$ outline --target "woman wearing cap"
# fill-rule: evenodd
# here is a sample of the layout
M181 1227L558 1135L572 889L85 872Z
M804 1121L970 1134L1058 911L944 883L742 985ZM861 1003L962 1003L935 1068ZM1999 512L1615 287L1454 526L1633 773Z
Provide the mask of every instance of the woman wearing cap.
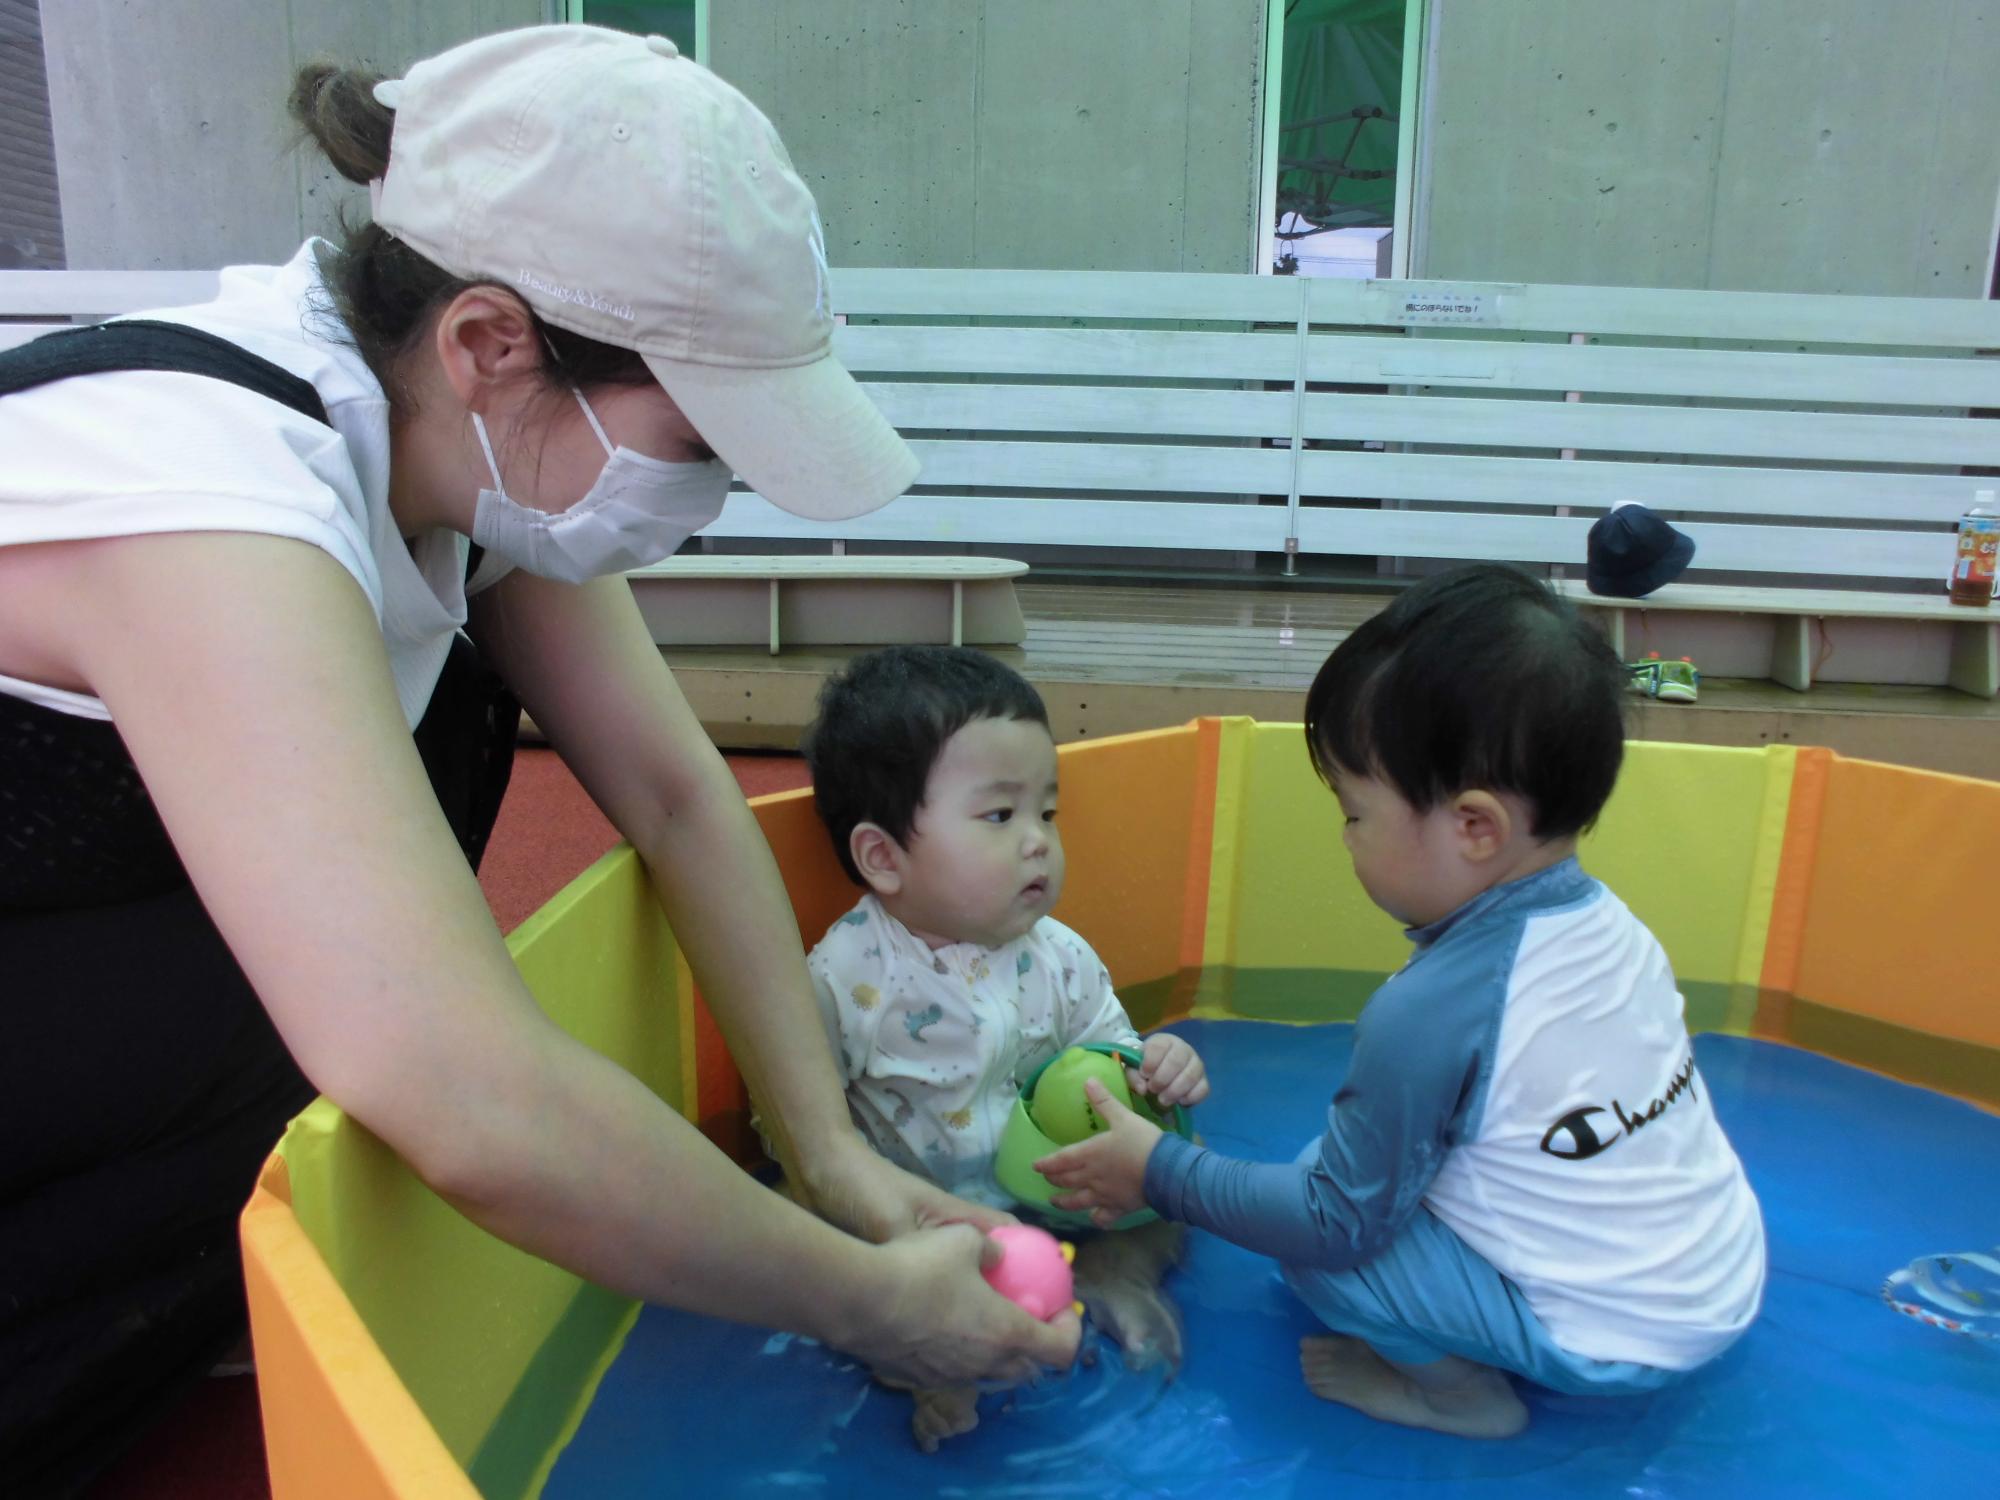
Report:
M385 83L325 67L299 76L292 111L345 175L371 184L373 223L275 267L230 270L215 302L36 342L0 366L0 951L9 1036L0 1061L0 1474L60 1491L115 1453L115 1437L241 1331L234 1217L283 1122L319 1089L395 1148L428 1183L493 1233L630 1295L812 1334L925 1385L1020 1376L1074 1354L1075 1321L1040 1326L983 1286L979 1235L961 1224L869 1245L755 1185L638 1082L552 1027L523 988L471 874L505 780L518 698L641 856L793 1174L826 1217L869 1240L980 1213L888 1168L852 1131L812 1003L795 926L773 863L730 775L663 667L619 572L665 556L721 509L729 471L797 514L836 519L884 504L914 478L915 460L831 357L824 258L811 199L762 114L663 40L556 26L480 39Z

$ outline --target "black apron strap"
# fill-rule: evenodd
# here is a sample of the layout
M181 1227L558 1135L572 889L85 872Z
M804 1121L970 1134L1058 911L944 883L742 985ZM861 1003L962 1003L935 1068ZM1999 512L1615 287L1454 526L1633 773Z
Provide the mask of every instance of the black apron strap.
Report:
M413 736L437 799L471 867L479 869L511 777L521 714L520 704L463 633L455 635L425 713Z
M330 425L324 405L311 383L273 363L210 333L179 324L152 320L131 320L87 326L47 335L0 354L0 397L63 379L99 373L140 370L186 373L221 380L253 391L325 425Z

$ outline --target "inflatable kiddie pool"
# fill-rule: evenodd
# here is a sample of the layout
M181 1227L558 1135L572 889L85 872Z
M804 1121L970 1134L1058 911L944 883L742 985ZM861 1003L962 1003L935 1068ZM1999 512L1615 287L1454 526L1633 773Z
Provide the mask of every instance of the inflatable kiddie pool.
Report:
M996 1404L978 1431L925 1460L901 1436L908 1410L831 1350L630 1303L493 1240L428 1192L381 1144L322 1099L297 1119L267 1165L242 1225L272 1486L277 1500L518 1500L539 1495L906 1492L1021 1493L1022 1482L1072 1480L1096 1493L1309 1494L1336 1478L1358 1493L1449 1481L1477 1494L1592 1494L1645 1474L1655 1494L1802 1493L1990 1472L1989 1434L2000 1422L2000 1348L1883 1299L1883 1279L1929 1254L1989 1249L2000 1233L2000 953L1993 937L2000 784L1845 759L1818 748L1740 749L1637 743L1583 861L1654 928L1677 967L1700 1068L1767 1212L1773 1272L1763 1322L1716 1365L1660 1396L1609 1404L1531 1395L1531 1430L1509 1444L1474 1444L1386 1427L1305 1397L1286 1358L1311 1321L1270 1282L1268 1264L1198 1234L1178 1281L1188 1309L1188 1362L1178 1381L1125 1369L1116 1355ZM1215 1093L1194 1124L1232 1152L1281 1160L1317 1129L1343 1061L1348 1023L1409 944L1359 890L1341 847L1338 807L1313 777L1297 726L1205 719L1181 728L1063 747L1063 818L1070 873L1059 915L1094 943L1140 1028L1185 1026L1209 1059ZM594 865L509 938L523 975L554 1020L630 1069L748 1166L756 1163L743 1088L631 851L621 848ZM808 944L854 899L803 791L756 801ZM1163 1452L1174 1480L1144 1473L1145 1453Z

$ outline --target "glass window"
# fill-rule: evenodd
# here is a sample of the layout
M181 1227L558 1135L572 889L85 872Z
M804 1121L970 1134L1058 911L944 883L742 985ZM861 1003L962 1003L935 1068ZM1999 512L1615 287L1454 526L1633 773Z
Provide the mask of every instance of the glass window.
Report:
M566 19L573 23L585 23L643 35L663 35L672 39L686 56L707 63L707 0L598 0L566 0Z
M1397 221L1399 155L1410 0L1285 0L1282 16L1282 54L1276 148L1272 270L1282 274L1372 276L1393 274L1393 229Z

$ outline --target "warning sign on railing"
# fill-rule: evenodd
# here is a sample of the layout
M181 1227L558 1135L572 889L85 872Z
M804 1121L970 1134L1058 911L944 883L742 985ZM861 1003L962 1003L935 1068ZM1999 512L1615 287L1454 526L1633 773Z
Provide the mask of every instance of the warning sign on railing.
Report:
M1430 285L1421 290L1406 293L1400 298L1397 321L1413 325L1450 324L1479 324L1493 321L1487 291L1461 290Z

